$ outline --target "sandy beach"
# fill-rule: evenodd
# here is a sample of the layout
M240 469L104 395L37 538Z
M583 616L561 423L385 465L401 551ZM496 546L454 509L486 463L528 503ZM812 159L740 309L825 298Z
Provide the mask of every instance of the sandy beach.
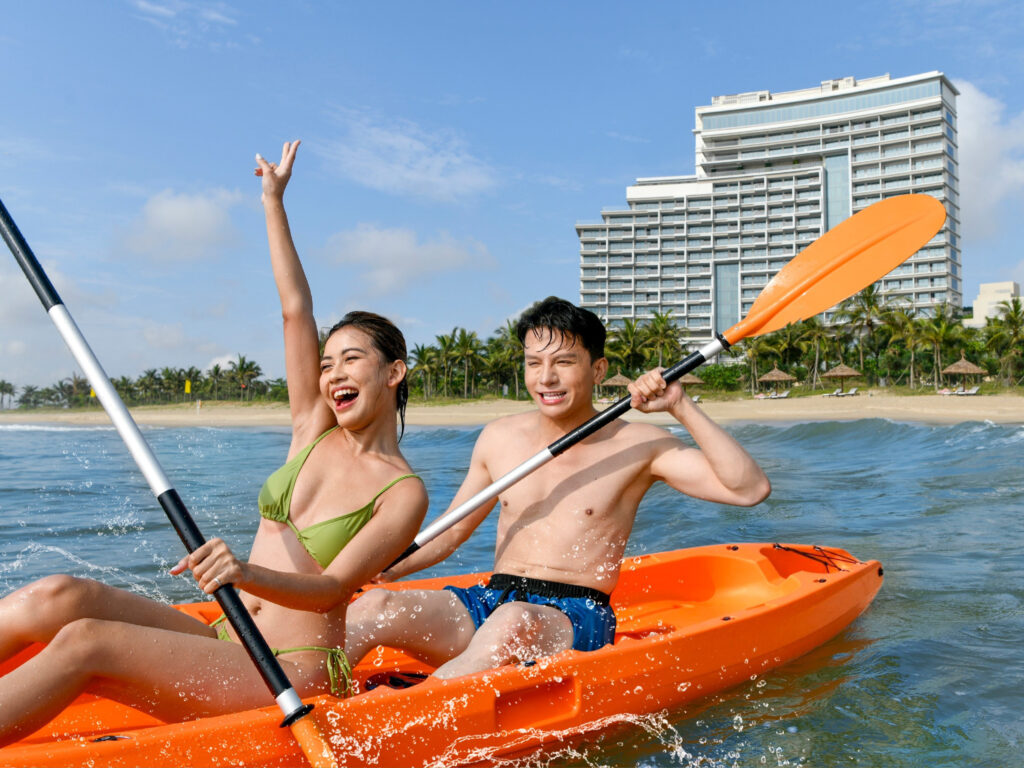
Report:
M710 416L721 423L839 421L867 418L883 418L896 421L943 424L985 420L1005 424L1024 423L1024 397L1009 395L946 396L938 395L895 396L879 391L868 391L855 396L839 398L819 395L775 400L766 399L706 400L700 405ZM219 402L198 407L194 404L138 407L130 410L138 423L155 426L208 426L213 427L286 426L290 424L288 408L282 404L234 404ZM413 404L407 410L407 423L411 425L436 426L442 425L463 426L481 425L497 418L531 409L532 403L497 399L487 399L455 404L435 405ZM36 423L104 424L110 421L98 406L93 410L60 411L56 410L21 411L15 410L0 411L0 424ZM674 423L670 416L629 413L626 418L662 424Z

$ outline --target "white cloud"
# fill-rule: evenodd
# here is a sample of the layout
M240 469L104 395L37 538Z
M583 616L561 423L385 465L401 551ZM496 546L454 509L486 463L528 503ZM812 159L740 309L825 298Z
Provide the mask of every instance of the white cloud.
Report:
M1014 205L1020 210L1021 195L1024 191L1024 112L1008 115L1004 103L982 91L970 82L959 81L955 84L961 93L957 101L958 116L961 213L965 240L973 242L995 238L1005 227L1017 225L1020 216L1008 217L1007 204Z
M134 10L137 18L162 31L172 45L182 48L205 45L215 49L224 46L233 47L236 43L224 38L224 34L238 26L235 9L223 2L189 2L185 0L130 0L129 4ZM249 35L243 35L244 39L258 44L259 39Z
M357 285L360 292L378 296L397 292L426 277L444 272L467 268L475 269L493 267L494 260L484 245L472 238L460 241L443 232L434 241L420 242L414 230L402 228L380 228L371 224L361 224L356 229L337 233L330 238L326 247L328 256L334 263L352 266L358 274L347 283Z
M352 111L342 111L341 116L347 133L342 139L327 146L323 153L345 176L362 185L392 194L420 197L443 202L453 202L470 198L490 190L498 184L498 175L490 165L472 155L457 136L444 132L430 132L407 120L386 121Z
M219 189L195 195L179 194L166 190L150 198L124 238L123 244L130 254L160 261L192 261L215 257L219 251L238 242L239 235L230 218L230 209L245 199L241 192Z

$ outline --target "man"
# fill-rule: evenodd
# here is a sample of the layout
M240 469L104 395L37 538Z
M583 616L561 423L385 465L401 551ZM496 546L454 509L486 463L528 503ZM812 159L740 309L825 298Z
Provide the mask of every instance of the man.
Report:
M629 385L633 408L644 413L668 412L690 433L699 448L690 447L664 429L648 424L615 421L535 471L379 577L386 582L435 564L455 552L499 502L494 574L487 586L411 591L371 590L352 605L348 613L346 651L353 665L378 644L396 647L437 667L435 677L449 678L568 650L595 650L614 640L615 618L607 600L618 579L619 566L640 500L655 481L662 481L684 494L711 501L748 506L761 502L771 490L766 476L745 450L686 397L677 382L667 386L656 368ZM538 409L498 420L485 427L475 445L468 473L452 503L453 509L595 414L592 392L609 367L604 354L605 329L595 314L552 296L523 313L516 328L525 353L525 383Z

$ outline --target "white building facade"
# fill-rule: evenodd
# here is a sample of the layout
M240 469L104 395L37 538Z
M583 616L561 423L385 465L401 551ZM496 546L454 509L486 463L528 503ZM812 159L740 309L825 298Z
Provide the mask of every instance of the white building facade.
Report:
M964 319L963 324L968 327L983 328L989 318L1001 318L1002 312L1000 305L1004 302L1010 302L1015 298L1020 298L1020 288L1017 282L1011 281L984 283L980 284L978 295L973 302L973 317Z
M914 192L932 195L944 203L948 214L945 226L923 249L879 282L884 297L929 314L940 303L962 306L956 105L957 91L941 72L932 72L898 79L885 76L858 81L853 78L825 81L817 88L774 94L767 91L715 97L711 105L696 108L696 172L694 176L642 178L626 190L627 208L602 210L601 222L577 224L581 263L580 302L612 326L670 311L695 343L727 329L746 314L764 284L800 250L840 221L884 197Z

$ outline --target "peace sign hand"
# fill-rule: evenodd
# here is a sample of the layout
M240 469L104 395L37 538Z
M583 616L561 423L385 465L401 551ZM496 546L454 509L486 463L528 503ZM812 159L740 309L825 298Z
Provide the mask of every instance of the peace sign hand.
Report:
M280 164L269 162L257 152L256 159L258 166L255 170L255 175L262 177L262 200L265 204L270 199L281 200L290 177L296 153L301 141L297 140L291 142L284 142Z

